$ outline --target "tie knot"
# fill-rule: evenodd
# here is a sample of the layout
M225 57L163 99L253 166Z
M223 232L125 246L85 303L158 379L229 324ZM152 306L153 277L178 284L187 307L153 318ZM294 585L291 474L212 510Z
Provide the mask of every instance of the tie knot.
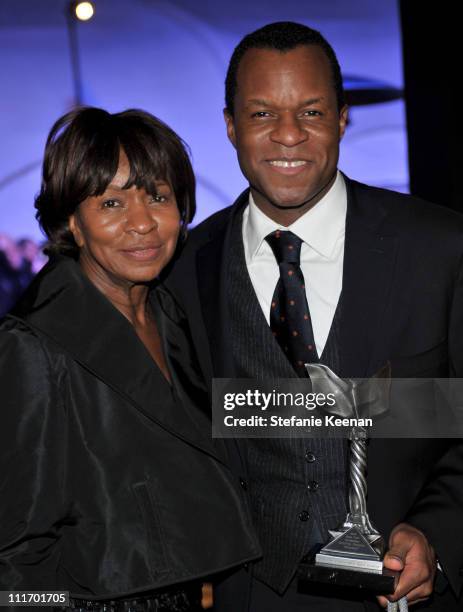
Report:
M290 231L285 231L277 230L266 236L265 239L271 248L273 252L278 264L285 262L300 265L300 255L302 240Z

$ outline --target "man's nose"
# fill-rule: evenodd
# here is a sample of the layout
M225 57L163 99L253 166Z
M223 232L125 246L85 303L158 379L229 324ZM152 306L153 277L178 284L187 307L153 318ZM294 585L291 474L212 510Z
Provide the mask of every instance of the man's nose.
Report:
M150 232L158 225L156 217L152 208L147 203L139 202L129 206L127 221L127 229L130 231L134 231L141 234L145 234Z
M303 127L296 115L292 113L285 113L280 116L270 136L273 141L288 147L293 147L307 140L308 136L307 132Z

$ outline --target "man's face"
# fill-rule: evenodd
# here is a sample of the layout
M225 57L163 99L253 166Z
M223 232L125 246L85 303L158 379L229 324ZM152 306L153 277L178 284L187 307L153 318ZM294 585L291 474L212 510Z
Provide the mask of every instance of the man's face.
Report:
M298 46L293 50L284 53L267 49L252 49L246 52L238 68L234 118L225 112L228 136L237 151L240 168L250 184L253 197L256 203L268 216L285 225L289 225L321 199L334 182L339 154L339 142L344 133L348 108L338 109L329 61L323 51L317 46Z

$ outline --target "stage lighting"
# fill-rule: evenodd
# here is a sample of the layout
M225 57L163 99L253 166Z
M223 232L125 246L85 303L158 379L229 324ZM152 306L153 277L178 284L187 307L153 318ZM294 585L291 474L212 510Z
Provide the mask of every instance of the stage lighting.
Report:
M74 9L75 15L79 20L84 21L88 21L93 17L94 13L94 5L90 2L77 2Z

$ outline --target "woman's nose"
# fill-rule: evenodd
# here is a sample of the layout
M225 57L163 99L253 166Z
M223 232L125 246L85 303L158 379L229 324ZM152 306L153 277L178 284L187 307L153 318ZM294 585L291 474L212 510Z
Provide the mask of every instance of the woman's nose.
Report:
M158 225L156 217L153 212L152 208L146 203L139 202L128 207L127 226L128 231L134 231L141 234L145 234L150 232Z

